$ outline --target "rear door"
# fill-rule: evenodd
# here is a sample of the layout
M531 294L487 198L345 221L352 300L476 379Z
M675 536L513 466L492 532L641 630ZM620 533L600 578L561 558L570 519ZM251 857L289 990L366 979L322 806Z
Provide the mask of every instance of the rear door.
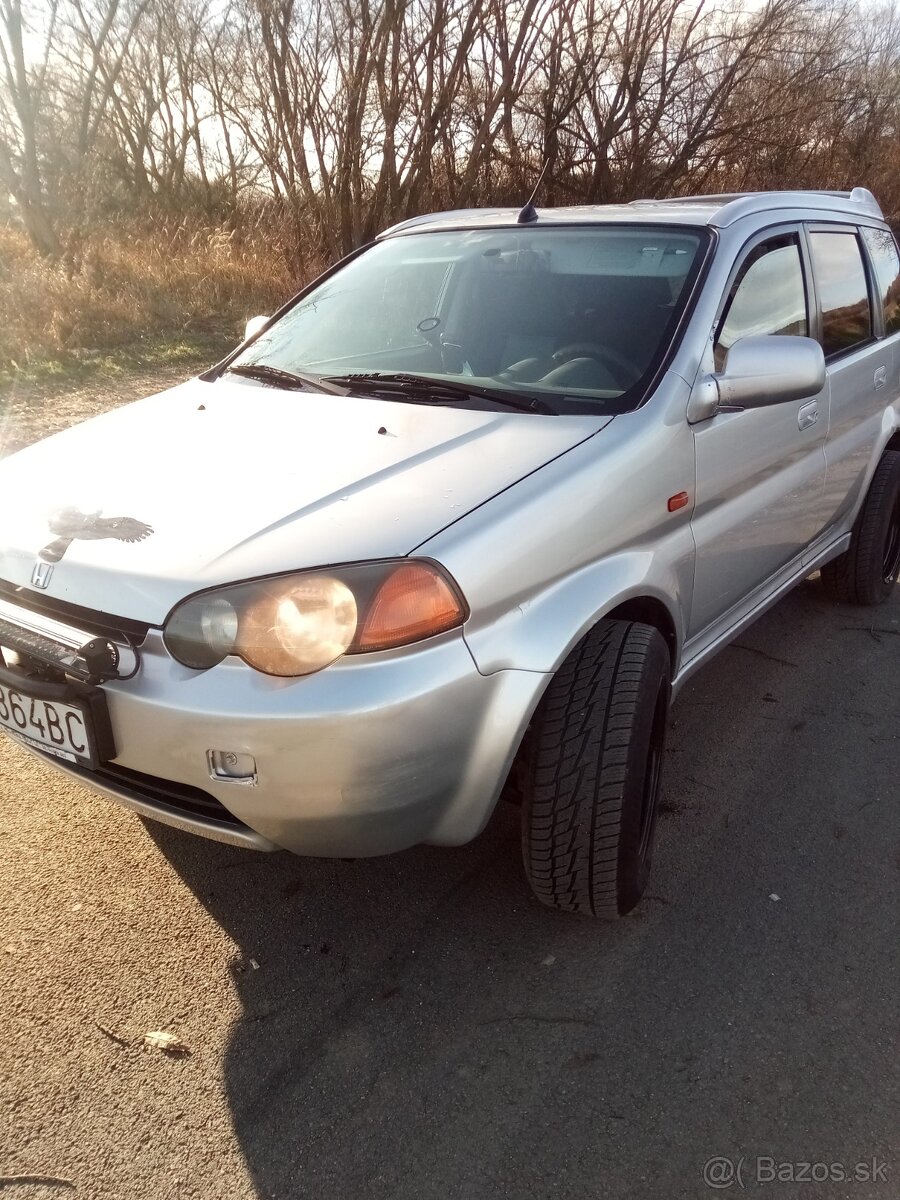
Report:
M697 553L689 638L712 626L800 554L824 527L826 392L754 411L724 412L694 426L696 454L696 505L693 524ZM814 332L808 254L800 226L786 226L760 234L745 246L737 261L721 304L713 336L716 372L723 370L729 348L741 337L773 334L807 336Z
M829 387L829 406L827 439L826 522L829 527L847 518L859 497L881 431L884 409L897 395L893 358L900 328L900 262L892 233L886 229L814 224L807 231L821 321L819 335L825 353Z

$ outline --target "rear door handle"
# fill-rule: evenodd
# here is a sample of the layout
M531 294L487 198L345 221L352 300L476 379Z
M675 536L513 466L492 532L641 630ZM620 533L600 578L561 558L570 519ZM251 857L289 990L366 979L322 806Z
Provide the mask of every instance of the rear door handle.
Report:
M887 372L885 366L879 366L875 371L873 380L874 386L874 390L879 390L884 387L887 381Z
M817 401L811 401L801 407L798 413L798 427L801 431L809 428L815 425L818 420L818 412Z

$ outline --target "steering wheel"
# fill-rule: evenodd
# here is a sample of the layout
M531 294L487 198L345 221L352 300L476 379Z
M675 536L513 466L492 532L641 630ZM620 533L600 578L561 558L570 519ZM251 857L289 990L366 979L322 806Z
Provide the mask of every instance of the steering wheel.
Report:
M613 348L590 342L570 343L553 353L552 358L557 368L573 358L582 357L592 358L611 369L611 374L626 387L632 386L640 379L642 372L628 359Z

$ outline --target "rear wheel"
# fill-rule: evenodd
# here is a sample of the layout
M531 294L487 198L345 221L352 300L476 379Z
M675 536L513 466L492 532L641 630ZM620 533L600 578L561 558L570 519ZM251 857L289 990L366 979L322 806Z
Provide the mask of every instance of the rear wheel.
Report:
M849 550L822 568L821 575L823 583L831 596L839 601L861 605L875 605L889 599L900 572L900 451L887 451L880 461L853 531Z
M670 656L664 639L654 627L638 623L607 620L599 623L562 664L537 710L527 738L523 784L523 852L527 877L536 896L547 906L607 918L624 915L639 902L649 875L658 804L670 689Z

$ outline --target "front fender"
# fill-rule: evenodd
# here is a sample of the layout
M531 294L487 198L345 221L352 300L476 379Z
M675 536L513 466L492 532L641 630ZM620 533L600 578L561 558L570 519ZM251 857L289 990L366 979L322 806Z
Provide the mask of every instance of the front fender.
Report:
M480 672L486 674L513 668L553 673L577 644L603 617L629 601L649 598L663 606L668 614L676 636L675 663L679 663L684 634L682 615L684 609L683 582L673 560L665 563L647 550L620 553L585 567L517 605L488 625L470 622L464 630L465 639ZM689 556L694 547L688 531L685 549Z
M664 606L675 634L676 650L673 668L677 672L693 588L695 547L691 526L695 478L693 436L685 418L687 388L682 380L673 380L641 410L616 417L602 432L566 452L416 549L444 564L460 586L472 609L463 634L481 674L511 669L547 673L555 670L573 647L604 615L631 599L646 598ZM668 501L683 492L689 503L670 509Z

